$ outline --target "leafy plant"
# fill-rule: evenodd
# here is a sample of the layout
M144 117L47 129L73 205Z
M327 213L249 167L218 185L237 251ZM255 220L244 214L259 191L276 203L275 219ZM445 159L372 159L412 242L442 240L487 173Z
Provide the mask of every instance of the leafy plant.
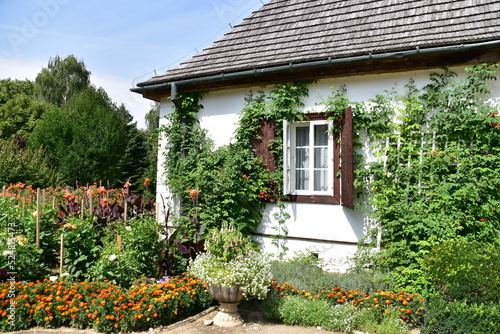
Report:
M475 333L476 334L487 334L496 332L498 329L498 323L500 320L500 308L498 303L472 303L465 301L454 301L450 302L441 296L434 296L429 299L427 306L427 311L425 317L425 321L422 327L422 333L437 334L446 334L450 333L463 334Z
M384 270L391 271L398 286L415 291L423 289L429 286L419 260L442 240L464 238L486 242L492 242L498 238L500 197L498 190L500 159L500 135L497 118L499 105L493 100L487 100L487 82L495 79L496 64L485 64L466 69L467 76L461 80L456 80L457 74L449 70L431 74L431 83L419 90L412 81L406 84L404 96L395 96L391 91L385 96L378 96L358 111L354 118L359 129L365 128L370 142L364 147L378 157L356 171L357 185L368 184L364 194L369 197L367 203L374 208L372 216L377 223L365 240L370 248L376 246L376 234L381 232L381 251L371 264Z
M85 280L88 276L88 271L97 259L99 251L101 250L100 233L95 227L92 221L75 218L69 218L59 231L61 235L64 234L64 260L65 272L69 273L75 280Z
M150 277L154 277L158 275L156 263L159 258L161 246L156 222L152 219L132 219L128 224L116 223L109 224L108 227L113 233L107 233L103 241L103 248L99 258L89 269L89 278L93 280L108 280L123 287L129 287L134 281L143 276ZM118 236L121 236L121 245L118 244Z
M259 252L251 249L249 237L245 237L232 226L225 225L220 229L215 229L211 231L205 245L207 253L198 255L194 260L190 262L189 273L210 285L221 285L225 287L236 285L240 287L246 297L255 297L259 299L265 298L269 289L271 282L271 269L268 255Z
M449 301L490 302L495 302L500 300L500 277L498 271L500 264L500 256L498 244L494 243L491 244L477 241L469 241L465 239L447 240L434 247L431 251L425 258L423 264L426 272L438 293Z

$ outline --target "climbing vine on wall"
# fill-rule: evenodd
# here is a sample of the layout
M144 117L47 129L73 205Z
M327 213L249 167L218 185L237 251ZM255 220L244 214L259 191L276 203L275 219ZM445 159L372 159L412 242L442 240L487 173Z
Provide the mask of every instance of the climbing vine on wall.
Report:
M488 98L487 82L495 79L496 64L484 65L466 69L467 76L461 80L456 79L457 74L447 69L430 75L430 83L421 89L417 88L412 80L405 86L404 96L397 96L392 92L377 97L361 108L363 127L367 134L366 148L379 157L356 171L359 184L368 184L369 204L374 208L372 216L378 222L381 233L381 251L376 266L391 270L398 284L405 287L425 285L425 279L422 275L420 260L435 245L445 240L462 238L486 242L498 240L500 228L500 122L499 112L500 101Z
M320 103L336 124L346 106L352 106L354 113L354 134L358 148L373 155L373 159L364 162L362 154L356 154L355 186L359 195L358 206L367 207L375 226L361 245L361 249L372 249L378 241L382 247L375 257L369 257L370 264L392 272L401 287L420 287L426 283L419 260L435 245L444 240L462 238L492 242L498 239L500 226L500 101L488 98L488 83L496 78L496 64L485 64L466 69L466 77L460 80L455 73L447 69L431 74L429 84L419 89L411 79L404 88L404 94L398 95L394 90L383 92L367 102L354 102L349 100L346 85L333 88L331 94ZM163 129L168 135L166 171L167 184L181 200L181 214L188 215L193 209L193 202L189 195L189 189L198 189L199 220L209 227L219 226L222 221L234 220L240 230L250 234L260 222L265 201L282 199L283 170L282 165L282 120L294 121L304 116L302 98L308 97L310 81L277 85L267 92L261 91L248 94L234 137L236 142L216 149L198 123L195 115L202 107L201 102L202 94L187 94L181 97L184 106L170 115L170 124ZM270 144L276 169L269 171L260 157L254 154L254 141L259 138L259 130L263 122L274 120L274 137ZM286 234L286 214L278 218L284 228L280 233ZM367 256L360 263L366 264Z
M240 119L234 135L235 141L227 146L215 147L205 131L199 127L196 113L203 108L201 101L203 93L179 95L183 107L177 109L168 116L168 124L162 129L167 140L166 147L166 184L180 202L180 220L187 226L192 226L191 222L196 218L202 229L220 226L225 221L233 221L239 230L247 234L253 232L261 221L265 201L280 199L282 188L281 181L283 177L282 170L282 119L292 120L301 116L301 98L308 95L307 82L278 85L267 95L262 91L251 93L245 98L246 104L240 114ZM277 168L271 172L264 164L261 157L256 156L252 142L259 138L258 134L262 121L274 120L276 135L271 143L271 149ZM190 195L190 189L198 189L198 196L195 204ZM196 217L193 216L196 208Z

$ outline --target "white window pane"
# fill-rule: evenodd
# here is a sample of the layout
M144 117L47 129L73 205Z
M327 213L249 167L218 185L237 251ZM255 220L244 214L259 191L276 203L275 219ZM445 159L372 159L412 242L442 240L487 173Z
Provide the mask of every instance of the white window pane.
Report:
M319 146L328 145L328 132L327 134L328 129L328 125L326 124L321 124L319 125L314 125L314 144L315 146Z
M309 174L307 170L296 170L295 179L295 186L296 190L305 190L309 189Z
M297 127L296 130L296 138L295 143L296 147L301 147L310 145L309 144L309 127Z
M328 168L328 147L320 147L314 149L314 168Z
M309 166L309 149L307 148L296 148L295 150L296 156L295 167L298 168L308 168Z
M328 189L328 175L327 170L315 170L314 173L314 191L327 191Z

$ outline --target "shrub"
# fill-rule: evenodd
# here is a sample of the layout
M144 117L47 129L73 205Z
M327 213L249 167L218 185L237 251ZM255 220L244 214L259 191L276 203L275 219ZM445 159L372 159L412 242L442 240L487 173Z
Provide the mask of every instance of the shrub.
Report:
M292 296L288 298L280 298L278 294L273 290L263 304L263 314L270 319L281 320L286 324L290 325L309 326L319 326L330 331L344 331L351 333L353 329L354 318L352 314L354 309L351 305L337 305L333 306L324 300L303 298L298 296Z
M422 328L422 333L433 334L489 334L498 332L498 325L500 322L500 304L496 303L485 303L483 304L469 303L465 301L456 301L450 302L439 296L434 296L428 300L424 324Z
M97 259L98 253L101 249L100 245L100 237L99 233L95 228L91 220L85 220L74 218L68 218L62 227L59 232L64 235L64 263L66 271L73 277L78 280L82 280L88 278L88 271L91 266Z
M160 243L158 231L159 225L152 219L138 218L130 221L126 224L122 223L112 223L108 225L108 231L103 242L103 249L100 257L89 269L89 278L93 280L108 280L123 287L130 287L133 282L143 276L150 277L154 277L158 274L156 264L160 254ZM121 249L118 249L117 240L117 235L122 235L122 241Z
M365 332L381 334L404 334L409 332L408 326L405 323L401 322L400 316L398 315L399 311L397 308L391 307L382 312L375 308L368 308L358 312L355 321L356 330L357 329Z
M334 287L340 286L347 290L355 290L362 291L369 294L373 294L378 290L391 290L391 285L388 281L388 275L381 272L358 269L345 273L331 273L323 271L319 266L319 264L312 261L297 258L286 261L273 261L272 266L273 276L277 282L281 284L287 282L301 290L315 291L328 290Z
M22 181L35 187L43 187L52 186L59 183L62 183L63 179L62 175L53 169L47 156L45 151L41 148L37 149L33 149L29 147L21 148L13 142L0 140L0 185L7 185L10 183L16 183Z
M498 269L500 266L500 248L498 243L487 243L462 239L444 241L434 248L424 261L427 272L437 291L449 301L457 300L461 301L465 300L477 302L489 301L500 302L500 275Z

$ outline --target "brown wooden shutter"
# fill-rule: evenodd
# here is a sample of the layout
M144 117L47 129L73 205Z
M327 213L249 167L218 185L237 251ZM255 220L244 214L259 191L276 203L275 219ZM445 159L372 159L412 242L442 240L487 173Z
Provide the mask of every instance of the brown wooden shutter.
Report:
M270 146L272 141L276 139L275 130L276 126L275 124L275 120L263 120L259 122L260 124L259 130L257 132L257 137L251 140L252 147L255 151L256 156L262 157L264 163L268 170L272 172L276 171L276 165L275 161L274 156L270 150Z
M353 139L352 116L352 111L351 107L344 110L342 122L341 143L341 205L348 208L353 209L354 207L353 199L354 189L353 182L354 184L353 155Z

